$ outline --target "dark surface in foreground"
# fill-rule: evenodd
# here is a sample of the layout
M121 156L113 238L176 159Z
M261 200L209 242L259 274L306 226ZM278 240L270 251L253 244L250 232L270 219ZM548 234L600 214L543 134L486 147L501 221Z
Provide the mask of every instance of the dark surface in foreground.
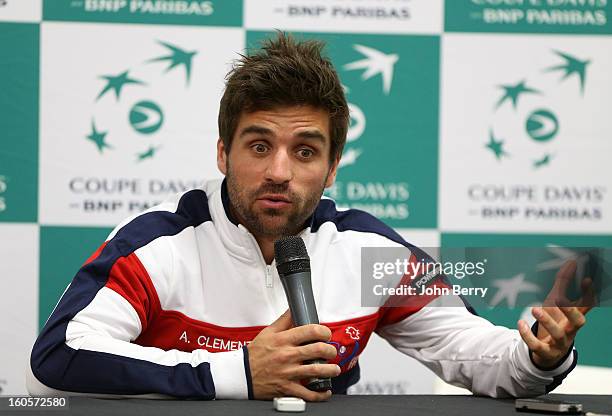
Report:
M416 395L393 396L387 395L348 396L336 395L329 402L319 403L307 403L306 410L303 414L332 416L341 415L401 415L405 416L432 415L493 415L497 416L510 415L520 416L531 414L515 411L513 399L494 399L470 396ZM72 397L69 403L69 410L23 410L3 412L0 416L5 414L30 415L34 414L61 415L144 415L148 416L163 415L196 415L200 416L227 415L280 415L273 408L272 401L235 401L231 400L203 401L150 400L136 399L100 399ZM612 414L612 396L598 395L551 395L545 396L552 399L575 401L582 403L585 411Z

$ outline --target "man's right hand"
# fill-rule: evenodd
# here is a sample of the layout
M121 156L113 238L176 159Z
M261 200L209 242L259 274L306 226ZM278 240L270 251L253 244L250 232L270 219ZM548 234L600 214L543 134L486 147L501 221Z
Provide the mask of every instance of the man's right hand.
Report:
M316 392L309 390L301 384L299 380L317 377L322 378L337 377L341 371L339 366L335 364L302 364L306 361L317 359L331 360L335 358L337 354L336 347L326 343L331 337L330 329L322 325L311 324L294 328L289 310L288 310L269 326L263 329L248 346L249 361L254 398L266 400L276 397L287 396L299 397L307 401L322 401L331 398L331 391L321 392Z

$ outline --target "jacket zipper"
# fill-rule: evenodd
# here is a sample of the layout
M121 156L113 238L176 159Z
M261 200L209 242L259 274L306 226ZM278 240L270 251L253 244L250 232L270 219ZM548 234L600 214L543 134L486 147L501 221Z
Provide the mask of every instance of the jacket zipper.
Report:
M273 288L273 278L272 274L271 267L270 265L266 265L265 276L265 282L266 288Z
M249 239L255 251L259 258L260 262L264 265L265 275L265 288L273 288L273 284L272 265L267 265L255 238L249 233L247 233ZM275 259L272 263L274 264Z

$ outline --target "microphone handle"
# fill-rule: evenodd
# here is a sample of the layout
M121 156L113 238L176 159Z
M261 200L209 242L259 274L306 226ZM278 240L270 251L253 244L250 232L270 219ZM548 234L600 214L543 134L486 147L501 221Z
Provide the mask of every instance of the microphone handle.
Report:
M310 324L319 324L319 321L311 285L310 272L299 272L289 275L283 276L281 280L283 284L292 316L293 321L295 326L300 326Z
M280 276L286 294L294 325L299 326L310 324L319 324L319 320L312 290L310 271L294 273L289 275ZM311 378L307 384L307 388L313 391L326 391L332 389L331 378ZM326 360L312 360L307 363L312 363L325 364Z

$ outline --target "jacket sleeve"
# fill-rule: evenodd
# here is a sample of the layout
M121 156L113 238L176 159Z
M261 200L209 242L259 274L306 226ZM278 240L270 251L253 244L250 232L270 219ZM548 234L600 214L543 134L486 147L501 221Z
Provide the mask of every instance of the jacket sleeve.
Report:
M465 306L436 306L439 300L435 300L429 305L402 319L379 328L376 332L397 349L421 362L448 383L469 389L475 394L499 398L506 397L524 397L535 396L547 393L559 385L564 377L575 367L578 353L572 348L554 370L542 370L535 366L530 357L529 349L516 330L494 325L488 321L469 312ZM461 300L455 296L456 304L462 304Z
M140 346L134 343L151 318L152 303L159 302L137 254L125 248L120 239L104 245L79 271L59 301L35 343L31 355L28 389L33 395L75 393L119 395L126 396L156 394L184 398L212 399L217 398L248 398L248 350L212 353L199 349L189 352Z

